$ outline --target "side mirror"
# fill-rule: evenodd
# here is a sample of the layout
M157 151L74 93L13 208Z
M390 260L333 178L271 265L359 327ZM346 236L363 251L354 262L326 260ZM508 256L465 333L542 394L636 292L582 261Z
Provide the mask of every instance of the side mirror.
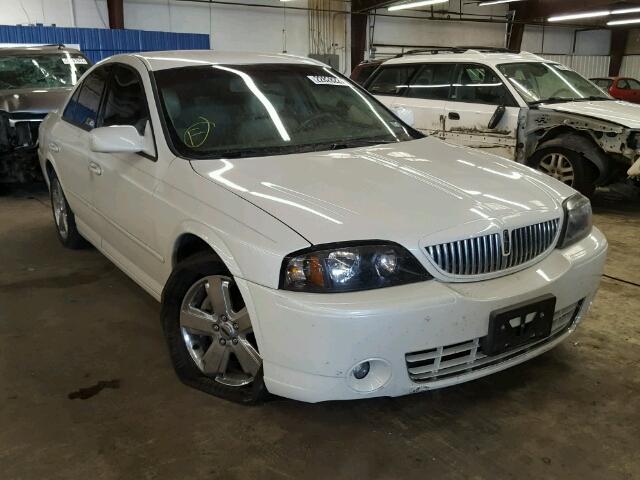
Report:
M90 149L95 152L106 153L137 153L145 150L145 140L143 136L139 134L135 127L129 125L117 126L100 127L91 131L90 138Z
M393 107L392 110L395 115L406 124L411 127L413 127L415 123L415 116L413 110L407 108L405 107L400 106L396 107Z
M502 119L506 111L506 107L503 105L501 105L497 107L488 124L488 129L495 129L498 125Z

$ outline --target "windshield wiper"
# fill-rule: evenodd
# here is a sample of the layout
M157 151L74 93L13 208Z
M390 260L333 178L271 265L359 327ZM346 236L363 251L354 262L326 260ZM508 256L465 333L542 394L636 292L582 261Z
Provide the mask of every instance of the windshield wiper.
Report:
M191 158L196 159L230 159L273 155L284 154L303 153L315 151L319 151L334 150L391 143L396 143L396 141L368 139L355 139L342 142L324 143L296 145L289 145L258 148L231 149L203 152L196 152L192 153Z
M530 107L531 106L537 106L541 104L554 103L564 103L576 101L577 99L572 98L550 97L550 98L538 100L537 101L529 102Z
M586 98L580 100L583 101L596 101L613 100L613 99L608 97L602 96L593 96L593 95Z
M292 146L281 146L279 147L271 147L243 149L228 149L215 151L203 152L199 155L196 153L192 154L193 159L219 159L221 158L228 159L250 157L259 156L263 156L282 153L292 149Z
M611 100L610 98L602 96L596 96L592 95L592 96L577 98L567 98L553 97L546 99L530 102L529 103L530 106L536 106L541 104L551 103L549 104L556 103L581 102L588 101L592 101Z
M353 139L351 140L346 140L343 142L337 142L329 144L329 149L332 150L362 147L367 146L388 144L393 143L397 143L397 140L387 140L365 139Z

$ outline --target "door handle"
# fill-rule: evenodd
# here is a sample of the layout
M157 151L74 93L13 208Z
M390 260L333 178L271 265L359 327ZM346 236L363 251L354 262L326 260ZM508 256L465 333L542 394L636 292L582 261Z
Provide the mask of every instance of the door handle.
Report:
M57 152L56 153L60 151L60 147L55 143L54 142L50 142L48 145L50 150L53 152Z
M455 112L449 112L448 114L448 118L451 120L460 120L460 116L459 113Z
M94 162L90 162L88 167L91 172L99 176L100 174L101 176L102 172L101 166Z

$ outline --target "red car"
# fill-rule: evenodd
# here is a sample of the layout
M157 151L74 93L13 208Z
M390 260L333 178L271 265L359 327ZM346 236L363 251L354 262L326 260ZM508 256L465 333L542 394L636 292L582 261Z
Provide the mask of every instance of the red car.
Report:
M640 82L636 79L624 77L612 77L608 78L594 78L590 80L614 98L640 104Z

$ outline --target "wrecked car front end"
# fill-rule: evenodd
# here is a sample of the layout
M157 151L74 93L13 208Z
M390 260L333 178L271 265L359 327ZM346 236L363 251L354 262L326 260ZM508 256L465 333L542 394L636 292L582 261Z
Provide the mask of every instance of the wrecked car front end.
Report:
M39 121L35 121L31 118L25 119L22 115L14 116L7 112L0 112L0 183L25 183L39 180L40 174L35 160Z
M626 109L630 107L636 110L637 120L627 121L620 116L616 119L620 124L608 118L598 118L594 116L598 111L602 116L604 111L611 109L615 101L603 101L580 105L580 109L590 113L571 111L571 106L560 106L523 109L518 136L519 144L523 146L519 154L518 161L526 161L543 144L548 146L550 141L554 141L563 146L579 153L596 166L599 172L598 185L606 185L627 176L639 178L640 172L640 107L628 104L614 107Z
M4 91L0 92L0 183L27 183L41 179L41 174L37 160L38 131L40 124L49 111L56 109L63 103L70 90L66 88L31 91L18 90Z
M0 184L15 183L27 183L39 180L42 176L38 163L37 152L39 126L48 113L63 105L72 88L92 63L78 51L59 44L37 47L0 48Z

